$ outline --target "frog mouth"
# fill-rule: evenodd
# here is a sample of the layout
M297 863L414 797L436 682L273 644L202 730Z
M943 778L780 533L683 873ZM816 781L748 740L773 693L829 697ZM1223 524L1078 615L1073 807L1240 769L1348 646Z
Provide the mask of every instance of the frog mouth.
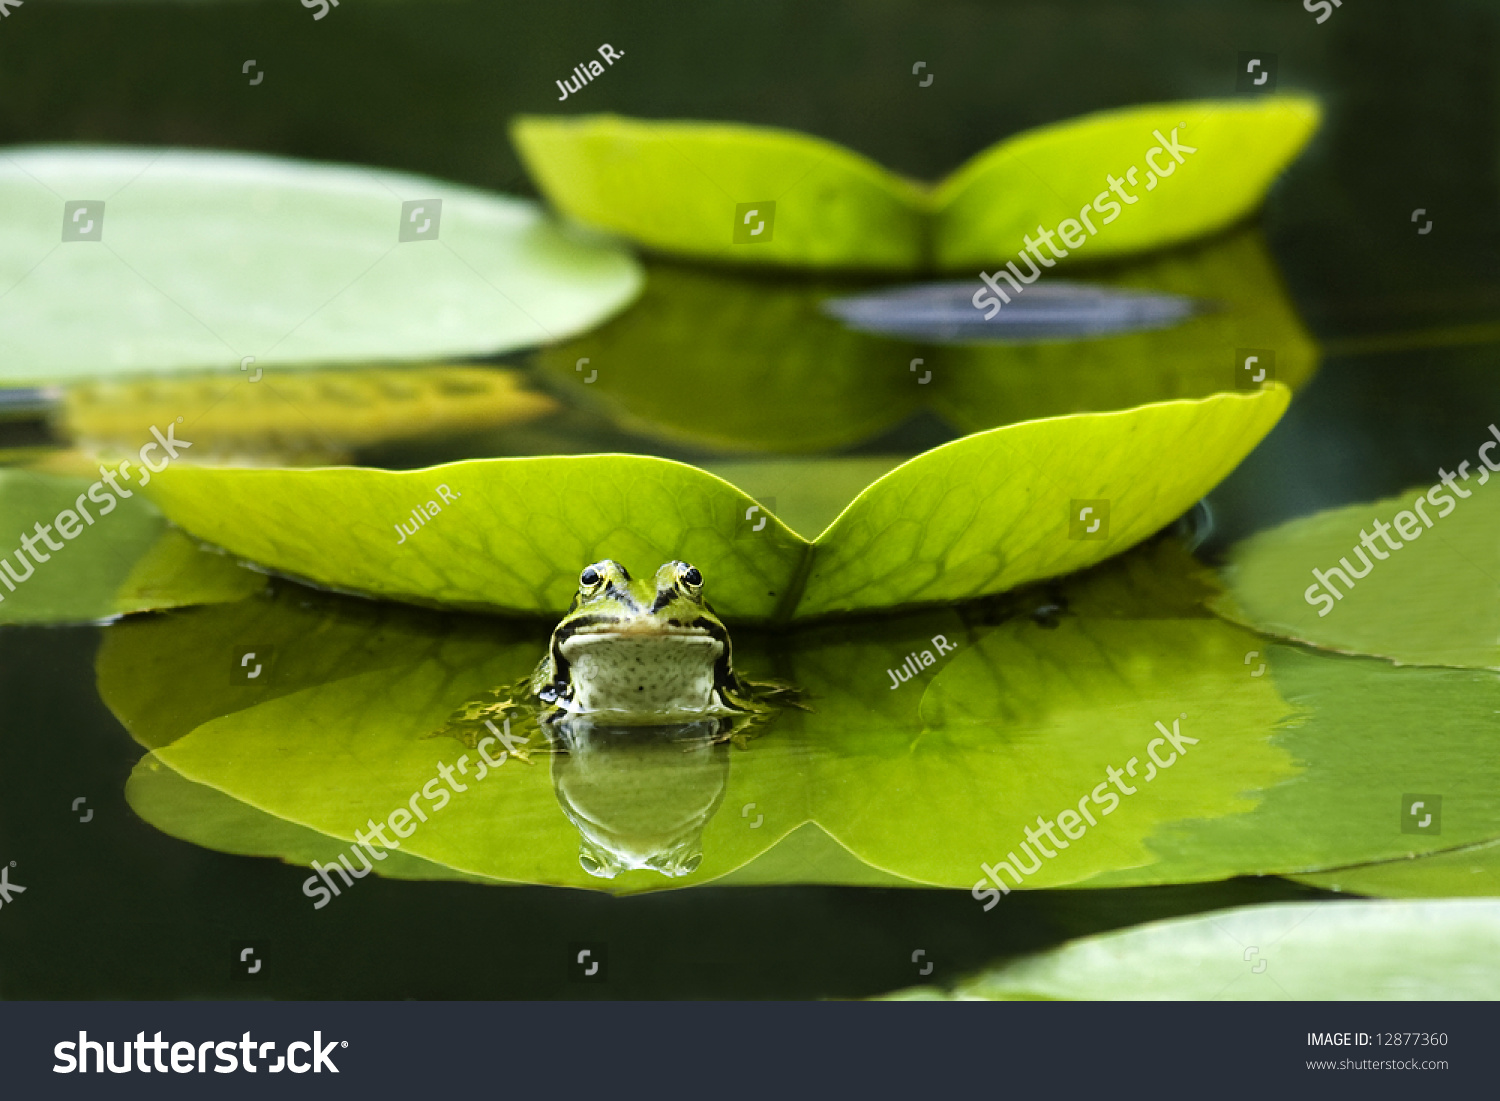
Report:
M698 628L670 626L645 623L643 624L613 625L582 629L572 632L569 636L569 640L615 638L698 638L709 639L713 637L708 631Z
M671 622L663 623L647 619L623 623L619 621L602 617L595 619L586 617L576 621L559 633L558 642L563 643L583 639L595 640L610 638L643 638L656 637L716 639L718 635L705 620L701 619L689 624Z

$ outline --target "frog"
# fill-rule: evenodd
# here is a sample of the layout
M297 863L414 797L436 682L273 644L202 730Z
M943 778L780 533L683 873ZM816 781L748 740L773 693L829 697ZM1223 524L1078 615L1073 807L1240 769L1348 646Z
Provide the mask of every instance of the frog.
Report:
M694 565L674 560L661 565L650 582L635 582L622 564L608 558L584 567L570 607L553 631L546 651L530 680L531 692L555 715L590 716L625 725L670 723L712 716L750 715L762 709L750 685L735 673L729 632L703 596L704 577Z
M470 746L497 722L541 727L555 750L567 752L569 727L581 722L640 727L691 723L743 748L752 733L785 706L808 710L797 687L773 681L751 681L735 672L730 633L704 597L704 576L693 564L675 560L661 565L650 581L638 581L616 560L606 559L585 566L568 609L551 633L545 653L531 675L513 685L496 688L460 706L431 737L450 736Z

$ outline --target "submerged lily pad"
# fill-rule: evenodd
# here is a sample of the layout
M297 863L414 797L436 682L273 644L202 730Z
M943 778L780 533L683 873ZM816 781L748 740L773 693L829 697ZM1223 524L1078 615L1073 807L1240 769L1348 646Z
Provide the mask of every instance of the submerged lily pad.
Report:
M1106 286L1190 297L1201 307L1176 327L1089 340L1051 341L1011 345L969 344L941 348L933 363L933 406L955 425L969 432L1019 420L1097 410L1101 411L1244 388L1248 380L1237 364L1242 349L1274 354L1273 379L1296 391L1310 379L1318 362L1318 348L1298 318L1258 228L1231 233L1202 244L1097 272L1090 277Z
M556 400L523 386L520 373L511 369L471 366L423 365L397 368L312 369L201 374L146 380L87 382L67 387L56 415L59 429L90 455L127 454L140 446L140 426L167 423L184 414L182 434L193 446L180 460L194 463L255 462L279 465L327 464L346 460L354 450L388 440L497 427L528 421L559 408Z
M639 289L639 272L631 257L602 242L582 240L551 225L534 204L418 176L242 154L105 147L10 147L0 162L0 284L9 289L0 304L0 381L10 383L192 368L238 369L245 356L265 366L369 362L487 354L560 339L584 330L625 305ZM427 234L402 242L404 228Z
M910 270L929 265L950 269L1014 257L1039 223L1052 230L1066 219L1097 218L1097 239L1080 224L1063 232L1086 241L1078 255L1098 259L1160 247L1221 228L1250 212L1315 130L1320 115L1315 102L1299 96L1255 100L1217 100L1156 104L1094 114L1028 131L991 146L932 189L906 181L833 142L788 131L734 124L633 120L610 115L520 118L512 125L513 138L528 168L549 200L567 215L665 251L735 263ZM1106 177L1117 173L1128 197L1115 200Z
M179 532L169 529L158 510L137 493L123 500L98 487L90 500L91 481L13 469L0 472L0 531L16 531L32 540L36 557L28 557L18 541L5 549L10 572L0 588L0 623L51 624L90 622L138 611L241 599L263 586L264 576L236 565L231 558L201 550Z
M1276 389L1018 424L959 440L915 458L869 486L812 545L775 519L751 525L755 500L702 470L659 459L626 455L478 460L407 472L358 469L280 470L169 468L153 479L150 490L167 515L191 533L262 565L334 588L463 608L555 613L567 606L581 565L609 556L641 571L673 559L692 561L710 578L713 603L723 614L742 619L780 619L977 597L1082 568L1136 544L1182 514L1240 461L1283 413L1289 393Z
M1214 605L1226 616L1272 634L1336 651L1381 656L1401 663L1500 669L1500 491L1489 485L1490 471L1478 464L1478 477L1455 478L1452 492L1440 482L1379 501L1344 507L1297 519L1246 539L1231 550L1224 575L1230 591Z
M1439 902L1307 902L1254 906L1151 923L1074 941L1053 950L1016 960L959 985L952 995L963 999L1212 1000L1490 1000L1500 988L1500 903L1468 900Z

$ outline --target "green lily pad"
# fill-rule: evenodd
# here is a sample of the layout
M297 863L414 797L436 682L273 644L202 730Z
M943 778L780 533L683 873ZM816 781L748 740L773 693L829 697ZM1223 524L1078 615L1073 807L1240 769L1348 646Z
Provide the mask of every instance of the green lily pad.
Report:
M1053 950L1007 963L956 987L955 998L995 1000L1064 999L1111 1000L1490 1000L1500 983L1500 903L1472 900L1425 902L1308 902L1253 906L1153 923L1073 941Z
M108 512L89 498L91 481L13 469L0 471L0 529L31 537L38 558L27 557L18 540L7 549L9 566L22 580L7 579L0 591L0 624L56 624L90 622L128 613L200 603L235 601L261 588L265 576L238 566L229 558L202 550L179 532L168 528L159 511L137 493L123 500L101 488L94 491L108 504ZM49 548L48 537L62 549ZM35 528L45 524L45 535Z
M897 454L866 457L807 458L777 460L711 462L702 464L705 470L746 491L792 529L812 537L826 529L859 493L876 480L902 464L906 457Z
M263 565L334 588L424 603L532 613L561 611L576 591L578 570L608 556L644 570L677 558L697 563L710 579L714 607L731 616L767 616L785 596L806 544L772 517L758 538L738 538L738 523L754 501L731 486L691 466L649 457L605 455L467 461L413 472L335 467L315 470L169 468L154 479L155 499L168 515L194 534Z
M1106 872L1083 883L1089 887L1138 886L1223 878L1235 874L1300 874L1427 853L1500 838L1500 761L1492 751L1495 712L1500 711L1500 676L1481 671L1398 667L1379 660L1342 658L1247 638L1241 657L1228 652L1223 658L1244 679L1271 680L1294 713L1274 735L1274 744L1298 762L1297 774L1263 792L1252 810L1240 816L1168 824L1149 839L1156 861L1138 868ZM1442 795L1441 834L1404 831L1403 804L1407 793Z
M948 602L1003 591L1024 583L1081 569L1140 542L1178 516L1232 470L1284 412L1289 392L1282 387L1248 394L1219 394L1197 401L1168 402L1114 413L1076 415L1021 423L969 436L920 455L873 484L818 538L797 615L807 616L903 604ZM1091 507L1086 523L1075 517Z
M190 782L162 764L149 753L134 767L124 789L128 805L144 820L166 834L206 848L237 855L277 857L289 863L311 866L315 861L326 865L336 863L341 854L348 854L349 844L256 810L212 788ZM381 876L394 879L488 881L457 872L398 850L387 852L379 865Z
M1024 831L1067 810L1081 831L1050 853L1031 848L1040 869L1006 886L1057 886L1110 870L1152 863L1149 837L1172 822L1245 815L1257 804L1258 794L1297 772L1291 758L1268 737L1288 709L1272 684L1243 677L1229 659L1248 636L1205 618L1146 620L1065 616L1051 629L1021 616L976 637L934 624L899 641L867 625L825 628L799 646L796 677L820 710L791 718L817 752L809 763L818 823L866 864L925 884L985 891L983 864L997 865L1028 840ZM1147 744L1158 737L1157 720L1183 736L1214 743L1214 754L1191 745L1181 755L1156 745L1169 770L1148 763ZM936 664L927 685L895 684L907 653L931 654ZM1130 792L1109 801L1106 769L1113 766ZM944 654L939 636L958 651Z
M346 600L306 596L291 588L272 600L115 625L99 655L100 692L138 740L155 748L154 759L194 784L206 786L251 809L243 811L215 799L210 823L197 827L188 798L181 812L154 810L180 836L224 848L240 822L250 831L232 851L267 850L299 863L309 858L306 831L349 842L372 821L387 821L395 809L425 807L429 814L399 850L472 877L581 887L601 884L580 863L581 834L560 803L639 845L674 827L673 814L709 814L719 801L771 803L762 784L783 788L794 779L794 757L771 753L772 779L761 769L736 783L723 743L692 755L674 745L649 745L597 758L607 767L589 776L587 754L547 755L532 731L534 754L485 767L476 748L436 734L456 705L529 672L546 643L535 626L460 621L413 611L382 617L366 609L344 619ZM722 815L706 825L700 881L743 865L787 830L748 830L742 820ZM268 659L261 683L247 683L232 655L250 645ZM617 890L657 889L674 881L643 870L623 872L610 886ZM174 707L161 705L186 674L195 680L197 698ZM754 641L736 639L746 673L757 673ZM453 770L449 797L435 805L445 769ZM261 820L264 813L298 828L287 835ZM259 631L260 644L240 641L245 630ZM486 749L491 761L502 749L497 742Z
M1089 234L1078 255L1098 259L1159 247L1224 227L1251 211L1316 128L1319 114L1315 101L1294 96L1258 100L1215 100L1151 105L1095 114L1021 133L982 152L933 189L914 184L837 145L808 135L748 125L633 120L610 115L519 118L511 133L524 162L549 200L567 215L662 251L732 263L864 268L888 271L961 267L1014 257L1039 222L1053 229L1104 193L1096 215L1098 240ZM1123 214L1110 212L1109 173L1126 177ZM1169 156L1152 131L1183 126ZM1148 152L1168 176L1154 183L1146 159Z
M642 121L611 115L520 118L512 124L511 135L526 167L542 191L561 211L590 225L617 232L651 248L726 261L903 270L921 265L924 249L924 190L835 143L792 131L732 124Z
M1073 220L1067 236L1084 241L1076 250L1057 244L1074 262L1126 255L1179 242L1223 228L1257 208L1271 184L1301 150L1318 126L1320 111L1314 99L1286 96L1247 100L1211 100L1154 104L1097 113L1027 131L978 154L935 189L934 259L939 268L964 267L1019 256L1025 239ZM1108 176L1116 176L1132 203L1111 190ZM1083 207L1097 228L1097 237L1080 224ZM1157 180L1147 154L1167 175ZM1042 257L1054 256L1038 243ZM1170 153L1173 142L1183 150Z
M1442 483L1418 488L1380 501L1335 509L1291 521L1245 540L1232 549L1224 573L1229 592L1214 605L1222 614L1271 634L1339 652L1378 655L1401 663L1500 669L1500 496L1482 463L1477 475L1454 483L1468 498L1449 492ZM1390 543L1380 536L1377 523L1385 523ZM1324 588L1319 573L1330 582L1337 598ZM1367 533L1374 549L1360 545ZM1403 528L1391 527L1399 516Z
M1306 884L1328 890L1381 897L1410 898L1500 896L1500 840L1383 862L1358 865L1330 871L1290 877Z
M0 305L0 380L9 383L191 368L238 369L247 356L261 366L352 363L488 354L561 339L587 328L624 306L639 289L640 275L631 257L601 242L582 240L551 225L535 205L423 177L242 154L103 147L60 146L7 148L0 168L0 284L9 288ZM436 238L399 241L408 200L422 205ZM64 203L86 202L76 221ZM66 238L93 223L87 237Z
M470 461L405 473L364 469L258 470L170 467L154 478L150 490L166 514L190 533L265 566L330 587L407 600L487 610L557 613L568 605L580 566L608 556L641 570L675 558L694 562L710 579L714 607L734 619L765 619L968 599L1086 567L1139 542L1177 517L1232 469L1277 420L1289 399L1285 388L1025 423L972 436L919 456L874 483L812 544L773 518L760 528L746 520L754 499L697 468L650 457L615 455ZM1099 539L1080 522L1070 538L1071 501L1082 498L1108 523Z

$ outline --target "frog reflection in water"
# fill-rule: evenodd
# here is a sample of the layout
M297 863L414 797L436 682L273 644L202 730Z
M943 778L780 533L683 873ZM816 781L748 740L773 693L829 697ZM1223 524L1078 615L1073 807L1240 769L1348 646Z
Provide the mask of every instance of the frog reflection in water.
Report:
M722 802L730 770L730 748L718 735L721 725L735 720L719 718L665 726L605 725L581 718L560 718L553 728L567 748L553 757L552 778L558 803L580 834L579 863L591 876L610 879L624 871L646 869L674 878L691 874L703 861L702 832Z

